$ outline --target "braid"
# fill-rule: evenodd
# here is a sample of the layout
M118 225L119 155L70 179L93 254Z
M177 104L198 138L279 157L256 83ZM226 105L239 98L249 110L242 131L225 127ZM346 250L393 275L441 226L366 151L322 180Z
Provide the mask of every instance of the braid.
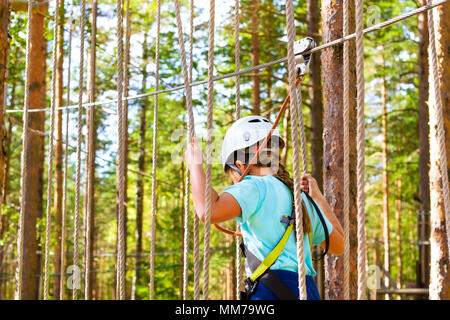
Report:
M293 194L294 190L294 182L289 173L281 163L279 163L279 166L278 171L276 174L272 175L277 178L285 184ZM303 216L302 220L303 228L305 234L310 232L311 230L311 225L309 215L307 210L303 201L302 202L302 208Z

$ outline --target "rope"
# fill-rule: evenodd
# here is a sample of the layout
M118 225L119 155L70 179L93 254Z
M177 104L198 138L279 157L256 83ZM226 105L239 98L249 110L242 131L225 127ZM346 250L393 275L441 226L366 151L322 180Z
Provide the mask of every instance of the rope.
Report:
M154 297L154 259L156 236L156 215L157 197L156 193L157 183L156 177L157 159L157 145L158 123L158 96L156 94L154 104L154 114L153 137L152 164L152 182L151 204L152 204L151 211L152 215L151 222L151 243L150 266L150 275L149 292L151 301ZM158 90L159 86L159 66L160 36L160 0L157 0L157 33L156 46L155 61L156 65L155 74L155 89Z
M235 91L236 89L236 119L239 119L241 115L240 96L240 74L239 76L240 68L240 50L239 27L240 23L239 10L239 0L235 0L235 34L234 32L235 38L235 72L237 73L236 78Z
M210 249L210 218L211 214L212 172L212 135L214 95L214 82L213 78L214 68L214 39L215 17L215 0L210 0L209 33L208 64L208 89L207 93L208 97L207 106L208 111L207 114L207 130L206 153L206 179L205 202L205 220L204 243L203 293L203 299L207 301L209 293L209 271Z
M25 177L28 170L28 144L27 129L29 125L28 109L30 88L29 89L30 68L31 36L32 1L28 1L27 23L26 44L26 54L25 59L26 63L25 68L25 77L24 86L25 90L24 95L24 106L23 121L24 125L22 131L22 141L21 164L20 187L20 200L19 229L17 242L18 246L18 262L16 270L16 281L17 285L15 295L15 299L18 300L22 298L22 283L23 277L22 272L23 268L24 234L24 214L26 201L25 197L27 193L25 190L26 186Z
M123 99L122 100L124 89L123 84L124 80L123 65L124 60L123 51L123 0L117 0L116 4L117 16L117 55L118 75L117 84L118 100L117 104L118 116L118 121L117 125L118 133L118 152L117 154L118 168L117 186L118 194L118 252L117 275L118 295L120 300L124 300L126 296L125 295L125 236L124 231L125 223L124 219L125 211L126 194L125 185L125 166L126 148L125 117L125 113Z
M302 221L301 191L300 184L299 157L298 122L297 107L299 103L295 84L296 80L296 71L294 53L294 42L296 38L294 19L294 12L292 0L286 0L286 23L288 40L287 51L289 78L289 90L291 98L290 108L292 125L291 126L291 133L293 156L294 198L296 221ZM299 296L301 300L307 300L306 291L305 269L304 262L304 250L303 227L302 223L296 223L297 253L298 269L299 291ZM303 160L303 167L305 168L306 159Z
M344 280L343 285L344 297L345 301L350 299L350 251L349 232L350 228L349 207L350 200L349 191L350 182L349 171L349 114L350 94L349 90L350 82L349 46L349 42L345 42L343 52L343 114L343 149L344 153L343 156L343 187L344 199L343 204L344 226L344 253L343 257L344 273ZM349 11L349 4L348 0L343 0L343 35L347 36L349 32L349 19L348 15Z
M366 255L365 242L365 203L364 184L365 166L364 162L365 150L364 140L365 136L364 127L365 129L364 104L364 71L363 28L363 0L356 0L356 48L356 68L357 90L357 210L357 228L358 244L357 261L358 283L358 300L365 300L365 294L366 285L365 274L365 259Z
M399 22L426 11L446 3L450 1L450 0L441 0L411 11L396 17L370 27L363 30L363 35L380 29ZM247 69L241 70L238 72L229 73L219 76L214 77L214 82L244 74L251 73L256 70L267 68L287 61L287 56L270 62L251 67ZM326 48L334 47L352 39L356 38L356 33L354 33L349 35L321 45L303 53L304 55L318 52ZM183 85L142 94L122 98L128 100L132 100L181 90L185 89L184 83ZM86 103L81 106L85 108L91 106L98 106L117 103L117 99L105 99L107 100L98 101L94 103ZM198 81L190 83L190 87L192 87L207 84L207 80ZM50 109L41 108L43 109L37 109L29 110L29 112L41 112L50 111ZM78 108L78 104L65 107L57 108L57 110L64 110L67 108ZM24 112L24 110L16 110L11 109L6 111L6 113L15 113Z
M59 1L57 0L55 5L54 26L54 34L52 64L51 93L51 108L50 131L48 147L49 151L48 166L47 195L46 220L45 243L44 270L44 300L48 300L49 294L49 271L50 249L50 231L51 219L52 197L53 176L54 144L55 118L55 102L56 98L55 91L56 82L57 62L56 58L58 45L59 31L58 15L59 9Z
M450 262L450 197L447 167L447 161L445 139L445 133L443 111L439 73L437 58L436 42L434 24L433 10L428 10L428 25L430 57L430 68L432 83L434 90L434 103L431 103L431 108L429 109L430 121L430 127L433 131L433 135L430 131L430 138L437 146L439 150L439 164L435 161L431 161L431 170L433 170L435 174L440 174L442 182L442 195L445 213L447 240L447 246ZM430 4L430 0L427 0L428 4ZM437 159L435 155L433 159Z
M76 177L75 198L74 236L74 255L73 264L78 267L79 251L79 228L81 197L80 198L81 176L81 160L82 138L82 108L81 108L83 96L84 49L85 35L84 31L85 29L85 0L81 1L80 33L81 37L80 48L80 60L78 92L78 105L79 103L78 114L77 151ZM78 286L74 284L72 294L73 300L77 300L77 294ZM78 273L74 271L74 278L78 277ZM77 285L80 279L76 278Z
M188 142L190 142L195 135L195 127L192 103L192 94L190 81L186 58L186 54L184 45L182 24L181 20L179 0L174 0L175 6L176 20L180 50L182 69L184 80L184 85L188 118ZM187 253L189 249L189 206L189 191L190 179L187 167L186 169L185 190L185 214L184 237L184 245L185 251L184 256L183 281L183 299L187 299L187 291L188 281L187 277L188 265L188 257Z
M199 246L199 221L198 217L194 213L193 224L193 231L194 235L193 244L193 249L194 271L194 300L200 300L200 269ZM193 77L193 55L194 33L194 0L191 0L190 3L190 78L192 83ZM186 174L188 173L186 170Z
M60 300L64 300L65 264L65 248L66 232L65 234L66 224L67 200L67 187L68 169L68 165L69 127L69 109L66 109L66 120L65 137L66 139L64 157L64 169L65 167L63 182L63 192L62 215L61 246L61 265L60 286ZM70 5L69 26L69 30L72 32L69 32L68 51L68 63L67 86L67 106L70 102L70 93L71 89L70 85L71 73L72 40L73 16L73 0Z
M88 115L88 135L88 146L86 172L86 194L87 196L85 200L87 204L86 209L85 247L85 290L84 295L86 300L91 299L91 285L90 281L91 263L91 245L92 223L94 200L95 169L95 108L89 107L87 111ZM95 81L96 49L97 16L97 2L92 0L91 44L91 48L89 74L89 102L95 101Z
M245 271L242 262L240 244L240 236L235 236L236 244L236 299L239 300L240 298L240 294L242 278L244 278L240 276L243 275ZM240 9L239 4L239 0L235 0L235 36L235 65L236 67L235 72L240 72L240 43L239 34L240 18L239 11ZM239 73L236 77L236 82L235 86L236 94L236 119L239 119L241 115L240 94L240 77ZM239 232L239 225L240 224L236 223L236 232Z

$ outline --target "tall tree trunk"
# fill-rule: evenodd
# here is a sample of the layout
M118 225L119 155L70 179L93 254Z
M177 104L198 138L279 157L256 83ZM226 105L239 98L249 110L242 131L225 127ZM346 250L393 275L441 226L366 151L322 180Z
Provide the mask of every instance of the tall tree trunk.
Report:
M416 269L417 273L416 277L417 287L422 288L428 288L429 284L429 275L430 249L429 245L430 229L429 223L430 217L429 163L430 159L429 146L429 121L428 98L429 94L428 69L428 35L427 12L418 15L419 46L418 59L419 98L418 107L419 111L418 124L419 148L419 182L418 186L419 208L419 212L417 220L417 227L419 254L419 258ZM419 0L420 6L426 5L427 0Z
M321 61L319 55L313 55L310 64L310 86L309 91L311 115L311 173L316 179L321 190L322 190L323 186L323 113L322 91L321 76ZM308 29L308 34L319 34L319 20L320 16L319 3L317 0L308 0L307 5L308 15L307 13ZM320 37L316 36L314 38L315 42L320 44Z
M7 137L5 126L5 115L7 95L8 73L10 44L9 37L10 11L8 0L0 0L0 204L4 203L6 198L5 187L7 180L6 170L7 164L6 151L5 149ZM0 246L0 275L1 277L4 269L4 256L6 253L7 244L6 246L3 242ZM0 237L1 239L6 228L6 217L4 214L1 205L0 210ZM0 299L3 299L3 286L4 282L3 278L0 282Z
M388 162L387 133L387 93L385 71L385 50L383 45L382 48L382 61L381 70L382 74L381 79L382 79L381 90L382 118L382 183L383 205L383 224L382 228L383 232L384 254L384 262L383 267L388 274L390 274L390 257L389 259L390 252L389 233L390 235L389 226L389 189L388 170L387 166ZM389 288L389 278L387 274L384 278L384 284L386 288ZM385 298L389 298L387 294Z
M259 19L258 15L259 7L259 0L252 0L251 3L251 58L252 66L259 65L259 37L258 33L259 29ZM261 112L260 107L260 84L259 71L255 70L252 77L252 113L259 116Z
M440 172L440 167L439 148L437 144L436 134L436 125L435 116L431 117L435 112L433 104L435 100L433 84L432 79L430 79L430 161L431 165L429 174L430 178L430 203L432 203L430 215L431 233L430 239L431 255L430 284L430 299L440 299L445 300L450 298L450 284L449 263L445 217L444 200L442 190L442 178ZM434 10L434 25L436 37L436 46L440 87L440 94L442 102L444 122L446 148L447 154L447 173L450 168L450 61L450 51L447 49L450 42L450 4L448 3L439 7Z
M312 55L310 65L310 81L309 96L310 100L311 128L311 148L310 152L311 162L311 173L315 178L321 190L323 190L323 109L322 95L321 72L321 61L319 55ZM316 0L307 0L307 13L308 33L312 35L317 35L319 31L319 17L320 19L319 2ZM317 273L316 280L320 295L323 296L324 292L324 260L322 259L314 262L314 267ZM320 42L320 36L313 36L316 43Z
M0 203L3 203L4 193L5 174L6 164L6 153L4 149L4 140L6 139L5 118L7 88L8 81L7 80L8 75L9 55L9 46L10 48L9 37L10 11L8 0L0 0L0 137L1 141L0 146ZM0 217L4 216L3 215L2 209L0 207ZM1 218L0 223L1 225Z
M396 179L397 195L395 202L395 206L396 210L395 212L397 229L396 231L397 251L397 265L398 269L397 276L397 287L400 288L402 287L402 275L403 271L402 256L402 225L401 221L402 207L402 179Z
M343 176L343 154L342 150L343 140L343 88L342 84L343 63L343 46L336 46L322 51L321 59L322 65L323 98L324 112L324 132L323 136L324 154L323 168L324 186L324 194L332 209L343 226L343 190L342 186ZM357 256L356 193L356 89L353 85L350 89L349 125L350 153L349 165L350 174L350 299L356 299L357 287ZM328 0L322 0L321 5L322 29L322 42L326 43L342 37L343 33L342 14L343 8L342 1ZM343 284L344 263L343 256L336 257L329 254L326 259L325 295L326 299L344 299ZM356 83L355 56L355 46L353 40L350 44L350 84ZM354 20L354 6L350 5L350 12L351 20ZM350 33L354 32L354 23L350 22Z
M53 278L53 299L58 300L60 296L60 283L61 265L62 215L63 189L63 132L62 125L63 121L62 110L57 110L56 123L55 165L55 199L54 203L55 217L54 226L55 224L56 242L54 248L54 255L53 259L54 263L54 271L55 275ZM55 102L56 107L62 107L64 103L63 98L63 73L64 51L64 28L63 30L65 9L64 8L64 0L59 0L59 20L58 24L60 25L59 32L57 59L56 79Z
M95 245L95 183L95 164L97 139L96 110L95 106L86 109L87 137L86 135L88 153L86 159L87 176L86 179L86 213L85 217L89 217L89 221L86 220L86 231L89 226L89 232L85 232L85 241L89 240L89 245L85 247L85 269L89 263L89 287L86 291L86 299L96 299L96 274L94 271L95 263L94 259ZM95 101L96 95L96 48L97 26L97 0L91 0L91 13L90 17L91 27L90 51L89 55L90 59L89 64L88 98L91 103Z
M43 189L44 185L43 181L44 161L44 136L36 134L27 134L28 148L24 151L28 153L27 162L23 165L27 168L24 179L23 190L25 199L26 199L23 213L24 217L23 260L21 299L31 300L39 299L39 285L41 265L37 235L37 231L36 226L38 218L42 217L43 211ZM30 43L31 51L30 55L29 86L29 98L28 105L29 109L41 108L46 105L46 40L44 34L45 27L44 18L48 8L48 4L43 4L32 9ZM40 131L45 131L45 113L41 112L33 112L29 114L29 128Z
M140 275L142 248L143 214L144 194L144 184L142 174L145 170L145 141L147 125L146 118L148 99L142 99L141 102L139 136L139 147L138 170L136 185L136 255L134 292L133 295L135 299L140 299L136 294L137 285L140 285ZM145 93L147 89L147 78L148 74L146 66L149 56L147 38L147 32L144 36L142 61L143 59L142 80L142 93Z

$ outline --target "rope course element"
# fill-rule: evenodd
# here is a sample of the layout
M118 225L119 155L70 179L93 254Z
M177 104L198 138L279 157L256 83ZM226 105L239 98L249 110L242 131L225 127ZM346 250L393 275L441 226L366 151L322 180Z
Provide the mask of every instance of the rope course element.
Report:
M62 214L61 227L61 271L65 270L65 264L66 260L65 256L66 226L67 200L67 190L68 168L68 163L69 131L69 119L70 109L67 108L66 111L65 145L64 158L64 167L63 190ZM69 22L69 26L68 55L67 89L67 106L70 102L71 87L70 85L71 73L72 51L72 40L73 18L73 0L71 1L70 7ZM65 276L65 272L61 272L60 279L60 300L64 299L64 291Z
M198 216L194 213L193 220L193 249L194 271L194 280L193 278L194 286L194 300L200 300L200 269L199 246L199 220ZM190 0L190 42L189 40L190 47L189 56L190 54L190 65L189 76L191 83L193 78L193 70L194 62L193 58L194 36L194 0ZM189 191L189 187L187 187L185 191ZM188 172L186 170L186 175Z
M236 299L239 300L242 283L245 273L245 266L242 262L240 243L241 240L239 236L235 236L236 246ZM240 41L239 36L240 16L239 12L240 8L239 0L235 0L234 23L235 47L235 72L240 72ZM239 73L236 77L235 89L236 95L236 114L235 118L239 119L241 115L240 94L240 77ZM239 225L240 224L236 223L236 233L240 232L239 231Z
M343 283L344 299L349 300L350 298L350 243L349 239L350 235L350 229L349 206L350 202L349 189L350 184L349 165L349 111L350 97L349 93L350 81L349 45L349 43L345 41L343 51L343 153L343 189L344 197L343 202L344 230L344 263L344 281ZM347 36L349 32L349 0L343 0L343 35Z
M55 1L56 3L54 19L54 38L53 45L52 66L51 89L51 107L50 128L50 132L48 146L49 153L48 166L47 193L46 221L45 242L44 271L44 300L48 300L49 294L49 270L50 248L50 231L51 221L52 199L53 173L54 151L55 112L55 106L56 94L55 90L56 84L57 62L56 56L58 47L59 29L58 17L59 7L59 1Z
M180 12L180 5L178 0L174 0L175 8L176 20L180 50L185 93L188 118L188 141L191 141L194 136L195 138L195 125L192 104L192 92L191 88L188 68L187 66L186 55L183 37L183 31ZM183 299L187 299L187 291L188 281L187 277L188 265L188 257L187 253L189 249L189 215L190 211L189 192L190 178L188 168L186 168L185 189L185 203L184 247L185 252L184 257L183 282Z
M116 0L117 16L117 58L118 74L117 85L118 99L117 103L118 117L117 130L118 128L118 140L117 167L118 213L118 235L117 240L118 244L117 248L118 252L117 277L118 299L123 300L126 298L125 293L125 236L124 232L125 220L125 205L126 201L125 178L126 145L125 134L125 113L123 99L124 85L123 87L124 76L123 31L123 0Z
M86 215L84 220L85 222L85 250L84 254L85 258L85 275L84 298L87 300L91 299L91 291L90 274L92 262L91 248L92 244L91 241L92 227L93 229L92 221L94 213L93 208L95 201L93 196L94 192L95 176L95 137L96 133L95 126L95 108L91 106L87 110L87 143L86 172L85 209ZM90 49L89 72L89 83L88 96L89 102L95 101L95 92L96 84L95 80L96 70L96 52L97 14L97 1L91 1L92 6L91 11L91 40Z
M298 123L298 116L297 112L299 103L296 87L296 73L297 73L294 55L294 42L296 37L294 19L293 0L286 0L286 25L288 37L288 44L287 48L288 62L289 88L289 93L291 97L290 109L291 119L291 134L293 157L293 169L294 191L294 201L296 222L297 255L298 267L299 296L300 300L307 300L306 289L306 284L304 258L304 249L303 228L302 219L301 190L300 183L299 158ZM303 159L303 169L305 169L306 159Z
M74 236L74 252L73 265L78 267L79 257L79 246L80 216L81 196L80 198L81 178L81 161L82 139L82 111L83 90L84 64L85 28L85 0L81 0L80 30L81 37L80 44L80 61L78 91L78 113L77 136L77 150L76 175L75 198ZM78 296L77 292L80 281L78 272L74 272L75 281L76 285L73 286L72 295L73 300L76 300Z
M367 28L363 30L363 35L380 29L399 22L446 3L450 1L450 0L440 0L421 7L393 18ZM256 70L267 68L279 64L287 62L287 56L273 61L248 68L237 72L229 73L219 76L213 77L214 81L218 81L252 72ZM350 35L334 40L313 48L303 53L305 55L315 53L327 48L336 46L353 39L357 37L355 32ZM139 99L145 97L178 91L185 89L185 84L152 92L125 97L122 99L130 100ZM95 106L99 106L117 103L117 99L106 99L108 100L99 101L92 103L88 103L82 104L82 107ZM188 86L193 87L207 84L207 80L203 80L199 81L193 82ZM50 111L50 109L43 108L29 110L29 112L41 112ZM6 111L6 113L20 113L25 111L23 110L19 110L11 109ZM70 106L57 108L57 110L68 108L78 108L78 105L72 105Z
M203 299L207 301L209 293L209 271L210 249L210 227L211 205L212 181L212 133L214 97L214 82L213 78L214 66L214 43L215 21L215 0L210 0L209 31L208 66L208 74L207 107L207 127L206 150L206 180L205 201L206 205L205 212L204 250L203 287Z
M365 268L366 251L365 246L365 204L364 183L365 169L364 165L365 147L365 140L364 93L364 68L363 35L363 0L356 0L356 71L357 93L357 209L357 232L358 244L357 261L358 283L358 300L364 300L366 291Z

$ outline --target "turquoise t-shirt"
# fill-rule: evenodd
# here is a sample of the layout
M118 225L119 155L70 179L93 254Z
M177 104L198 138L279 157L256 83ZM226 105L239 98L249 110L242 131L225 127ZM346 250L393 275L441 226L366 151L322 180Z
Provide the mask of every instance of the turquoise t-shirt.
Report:
M238 202L242 211L241 215L233 219L240 224L244 242L250 251L261 261L266 257L279 241L285 232L286 224L280 222L282 215L291 215L293 202L292 193L285 184L278 179L270 175L265 176L247 176L240 182L226 188L224 192L231 194ZM285 270L298 272L297 255L297 250L294 232L292 232L284 249L281 254L270 269L277 270ZM312 242L313 246L325 241L325 234L318 215L306 195L301 194L310 218L313 235ZM306 275L315 276L316 273L313 267L308 235L304 237L304 250L306 270ZM332 231L332 225L322 213L330 235ZM247 275L252 274L247 268Z

